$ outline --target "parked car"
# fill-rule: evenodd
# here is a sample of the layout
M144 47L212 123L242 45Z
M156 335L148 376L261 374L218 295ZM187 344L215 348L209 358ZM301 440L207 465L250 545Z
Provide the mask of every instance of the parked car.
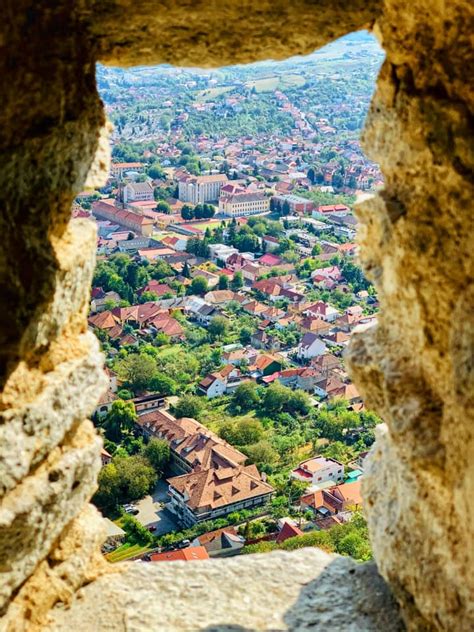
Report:
M190 546L191 543L189 539L185 539L178 543L177 544L177 548L180 549L186 548Z
M135 505L131 504L127 504L123 506L124 511L129 514L133 515L137 515L139 512L139 510Z
M147 527L150 532L152 532L156 531L156 525L150 525Z

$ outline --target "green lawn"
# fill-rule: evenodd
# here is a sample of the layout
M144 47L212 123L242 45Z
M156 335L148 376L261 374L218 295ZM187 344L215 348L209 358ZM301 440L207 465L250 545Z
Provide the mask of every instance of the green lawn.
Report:
M112 563L115 563L127 560L136 556L144 554L153 547L147 545L143 546L138 544L133 545L129 543L125 543L119 547L114 551L110 553L105 556L108 561Z

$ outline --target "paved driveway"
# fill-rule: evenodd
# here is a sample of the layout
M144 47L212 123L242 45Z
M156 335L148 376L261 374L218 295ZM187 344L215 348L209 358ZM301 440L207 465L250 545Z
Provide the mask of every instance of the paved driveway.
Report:
M178 530L178 528L173 516L168 510L163 507L163 503L168 499L167 493L168 487L164 481L159 481L153 493L136 502L139 513L135 516L143 525L147 526L156 525L156 530L153 535L161 535Z

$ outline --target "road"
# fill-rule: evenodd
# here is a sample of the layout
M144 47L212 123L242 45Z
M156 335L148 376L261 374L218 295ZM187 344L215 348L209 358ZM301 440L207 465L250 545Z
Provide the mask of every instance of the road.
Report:
M162 535L179 529L172 515L167 509L163 509L163 504L168 498L167 494L168 486L164 481L159 481L153 493L134 503L140 511L135 517L144 525L147 526L155 525L157 530L152 533L155 535Z

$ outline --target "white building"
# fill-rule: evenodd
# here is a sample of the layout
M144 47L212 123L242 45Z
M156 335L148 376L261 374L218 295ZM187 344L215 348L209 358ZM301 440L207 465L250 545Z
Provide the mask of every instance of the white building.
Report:
M120 179L128 172L136 172L140 173L144 171L145 165L139 162L124 162L122 163L112 163L110 170L111 175Z
M123 199L125 203L129 202L144 201L154 201L154 190L152 185L148 182L132 182L127 184L126 184L123 190Z
M295 479L308 484L308 486L317 485L322 485L328 482L332 484L343 482L344 478L344 468L343 464L334 459L321 456L316 456L301 463L291 473L291 477Z
M325 355L327 351L327 348L324 342L314 333L309 332L305 333L299 344L297 348L297 354L298 358L303 359L309 359L318 356Z
M210 244L209 247L211 260L215 262L218 260L225 261L233 254L238 252L237 248L223 244Z
M231 196L224 196L219 199L219 212L224 214L229 217L238 217L254 215L269 212L270 204L269 198L265 197L263 193L239 193Z
M228 179L225 174L215 174L217 175L195 176L186 176L179 180L179 200L185 202L193 204L200 204L212 201L218 200L221 188L227 183Z

